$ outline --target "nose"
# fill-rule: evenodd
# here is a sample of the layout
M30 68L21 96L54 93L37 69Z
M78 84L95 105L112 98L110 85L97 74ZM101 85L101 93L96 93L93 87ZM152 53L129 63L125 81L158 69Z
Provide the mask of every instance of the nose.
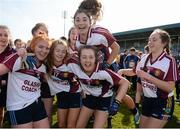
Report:
M42 51L44 53L48 53L48 48L43 48Z
M151 44L152 42L152 40L150 38L148 41L148 44Z

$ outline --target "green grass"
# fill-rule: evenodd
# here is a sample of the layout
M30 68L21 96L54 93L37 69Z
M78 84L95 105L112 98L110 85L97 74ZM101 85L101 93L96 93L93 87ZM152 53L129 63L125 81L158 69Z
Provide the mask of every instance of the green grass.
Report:
M115 128L136 128L139 126L135 126L133 119L133 116L130 111L126 105L121 105L120 110L114 117L113 115L112 122L112 127ZM178 121L178 119L180 123L180 120L180 103L177 103L176 101L175 106L175 111L174 109L173 119L167 123L168 124L164 127L167 128L180 128L180 124L176 121ZM57 124L57 106L55 102L54 101L54 106L52 115L53 119L52 128L56 128L58 127ZM5 121L4 126L5 127L10 127L7 121ZM92 127L92 124L88 124L88 127Z
M130 111L126 105L121 105L120 110L114 117L113 115L112 122L112 127L115 128L138 128L138 125L135 125L134 122L132 113ZM180 106L180 103L176 102L175 103L175 111L174 109L173 119L166 124L165 128L180 128L180 124L176 121L178 121L178 119L180 123ZM57 113L56 112L56 108L55 109L54 107L53 114L53 121L52 126L53 128L57 128L58 127L57 124L57 116L56 118ZM87 127L91 128L92 126L93 125L89 123L87 126ZM56 105L55 103L55 108L56 106Z

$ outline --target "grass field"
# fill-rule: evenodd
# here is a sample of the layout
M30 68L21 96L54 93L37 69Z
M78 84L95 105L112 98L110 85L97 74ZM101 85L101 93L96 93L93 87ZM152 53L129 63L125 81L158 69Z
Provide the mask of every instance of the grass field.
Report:
M113 115L112 122L112 127L115 128L139 128L137 127L139 126L134 124L133 116L130 111L126 105L121 105L120 110L114 117ZM173 116L173 119L167 123L168 124L164 127L166 128L180 128L180 103L178 102L175 103L175 108ZM54 108L53 115L53 122L52 126L53 128L57 128L57 122L56 111ZM88 126L86 127L91 128L92 126L92 124L88 124ZM179 119L179 124L178 122Z
M135 126L133 119L133 116L129 110L126 106L127 105L121 105L120 110L114 117L113 115L112 122L112 127L115 128L137 128L138 126L139 125ZM172 121L168 122L166 126L164 127L167 128L180 128L180 103L176 102L175 104L175 108L173 117ZM56 109L57 111L56 104L54 104L53 113L53 119L52 128L56 128L58 127L57 124L57 118L56 116L57 114ZM5 127L7 128L10 127L7 121L5 121L4 126ZM88 124L87 128L88 127L91 128L92 126L92 124ZM178 122L179 119L179 124Z

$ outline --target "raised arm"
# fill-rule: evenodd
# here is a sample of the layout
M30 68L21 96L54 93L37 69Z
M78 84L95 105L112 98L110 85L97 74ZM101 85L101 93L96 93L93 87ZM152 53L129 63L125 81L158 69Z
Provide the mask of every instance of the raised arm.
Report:
M113 42L113 44L109 47L112 49L109 59L107 61L108 64L112 64L112 63L116 57L119 53L120 47L117 42Z

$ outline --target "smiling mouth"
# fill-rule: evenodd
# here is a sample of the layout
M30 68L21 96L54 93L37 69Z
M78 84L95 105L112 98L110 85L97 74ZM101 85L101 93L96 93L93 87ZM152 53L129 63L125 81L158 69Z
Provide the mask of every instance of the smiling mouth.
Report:
M79 27L80 30L82 30L86 28L87 27Z

